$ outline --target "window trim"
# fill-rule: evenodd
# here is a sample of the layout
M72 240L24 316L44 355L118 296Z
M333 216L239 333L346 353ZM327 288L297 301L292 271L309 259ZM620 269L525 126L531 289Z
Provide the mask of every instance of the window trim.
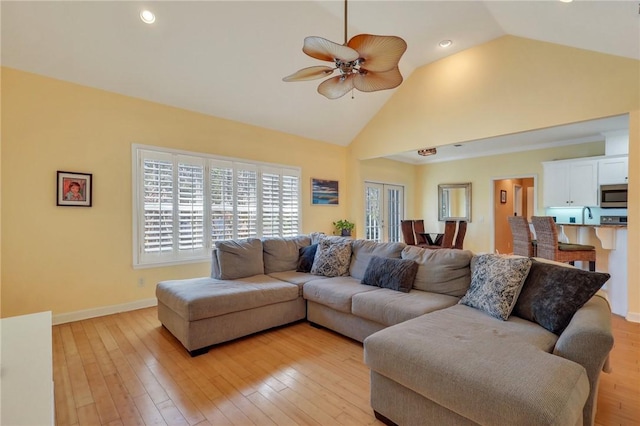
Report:
M274 169L280 173L282 189L282 176L295 176L298 180L297 190L298 210L297 232L299 235L302 225L302 213L301 190L302 171L300 167L280 164L253 161L241 158L236 158L183 150L139 144L132 144L132 230L133 268L138 269L206 262L210 260L212 247L211 226L211 193L210 166L216 162L231 164L234 169L239 166L247 166L257 171L257 207L258 222L256 228L256 238L263 238L262 215L262 172L274 173ZM144 196L143 192L144 173L143 160L145 152L150 152L154 154L191 157L201 159L204 165L204 197L206 201L204 207L204 247L196 253L177 253L173 250L165 255L149 255L145 256L143 252L144 246L142 231L144 227ZM237 230L236 218L234 214L234 234ZM234 189L236 184L234 175Z

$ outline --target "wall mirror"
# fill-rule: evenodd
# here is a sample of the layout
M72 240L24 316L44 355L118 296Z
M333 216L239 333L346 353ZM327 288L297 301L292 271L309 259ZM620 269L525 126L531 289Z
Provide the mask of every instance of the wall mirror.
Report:
M471 222L471 183L459 183L455 184L438 184L438 221L446 221L450 220Z

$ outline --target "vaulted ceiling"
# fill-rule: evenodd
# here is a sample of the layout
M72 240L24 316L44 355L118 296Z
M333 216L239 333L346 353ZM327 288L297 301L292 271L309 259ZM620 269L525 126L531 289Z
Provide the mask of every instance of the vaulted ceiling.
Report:
M322 64L301 52L303 37L315 34L342 44L344 27L343 2L339 1L217 1L121 2L57 1L53 2L1 1L1 65L85 85L339 145L348 145L392 94L393 90L370 93L357 92L332 101L316 93L317 81L286 83L281 78L301 68ZM575 1L571 3L556 1L349 1L349 37L361 33L401 36L409 46L399 65L405 80L416 68L463 50L508 34L631 58L640 60L640 18L637 1ZM156 22L150 25L141 22L139 14L145 7L156 14ZM454 41L449 49L439 48L438 43L446 39Z

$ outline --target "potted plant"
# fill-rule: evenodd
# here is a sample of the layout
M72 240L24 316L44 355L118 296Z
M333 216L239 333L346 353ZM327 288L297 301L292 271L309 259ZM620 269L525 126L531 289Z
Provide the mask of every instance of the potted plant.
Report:
M334 227L339 231L341 236L351 236L351 233L355 226L355 224L347 220L339 220L335 222L333 222Z

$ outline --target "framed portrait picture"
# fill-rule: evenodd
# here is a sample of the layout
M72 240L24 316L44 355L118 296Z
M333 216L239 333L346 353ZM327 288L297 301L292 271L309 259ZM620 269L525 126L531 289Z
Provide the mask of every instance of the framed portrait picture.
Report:
M331 180L311 178L312 205L339 205L339 182L335 180Z
M92 174L81 173L61 171L57 171L57 206L92 207Z
M500 193L500 202L503 204L507 202L507 191L505 190L501 190Z

